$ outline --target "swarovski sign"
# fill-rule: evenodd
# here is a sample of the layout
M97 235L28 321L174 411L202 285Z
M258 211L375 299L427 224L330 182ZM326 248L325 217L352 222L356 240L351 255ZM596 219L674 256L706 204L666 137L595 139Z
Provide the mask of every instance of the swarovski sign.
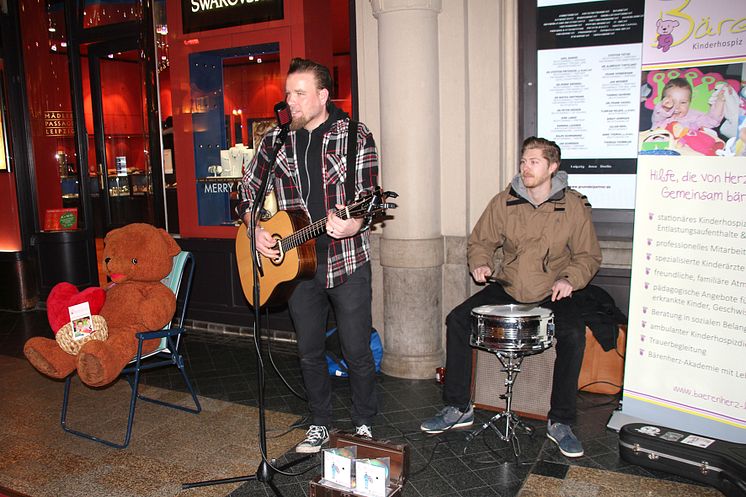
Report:
M184 33L189 33L197 31L203 31L227 27L282 19L284 15L283 0L182 0L182 16Z
M227 8L234 7L239 4L243 5L246 4L258 3L263 0L191 0L191 11L194 12L216 10L222 8Z

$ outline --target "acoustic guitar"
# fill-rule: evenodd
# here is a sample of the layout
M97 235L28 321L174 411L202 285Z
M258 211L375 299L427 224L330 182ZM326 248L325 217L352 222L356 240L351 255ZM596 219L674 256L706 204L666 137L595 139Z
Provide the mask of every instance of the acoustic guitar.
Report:
M260 222L260 226L271 234L277 241L276 247L280 253L276 259L270 259L259 253L259 303L260 307L266 304L279 305L285 302L299 280L312 278L316 271L315 239L326 232L326 217L310 223L305 213L301 210L280 210L268 220ZM387 209L396 208L396 204L387 202L388 197L397 198L397 193L388 191L384 192L377 186L374 191L364 193L355 200L341 209L335 210L334 214L342 219L361 218L369 218ZM239 276L243 292L250 304L254 306L254 293L253 260L251 252L251 241L244 223L239 226L236 238L236 254Z

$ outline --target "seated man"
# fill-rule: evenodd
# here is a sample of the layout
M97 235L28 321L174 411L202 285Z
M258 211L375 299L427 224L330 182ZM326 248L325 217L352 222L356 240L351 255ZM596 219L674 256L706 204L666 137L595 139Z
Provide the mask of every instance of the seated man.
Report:
M423 422L420 429L429 433L439 433L449 429L473 425L474 416L469 394L472 368L472 351L470 347L470 311L477 306L517 303L530 303L552 310L555 322L556 352L547 435L567 458L583 456L582 445L573 433L570 425L575 421L577 385L585 347L585 325L579 310L571 297L573 291L585 288L601 264L601 252L591 219L591 208L585 197L568 187L566 172L558 171L561 151L555 142L531 136L523 142L519 172L508 187L492 199L475 226L468 240L467 252L469 267L475 282L484 283L489 279L494 281L451 311L447 318L447 348L446 379L443 395L445 406L438 415ZM503 247L502 266L495 272L493 259L497 247Z

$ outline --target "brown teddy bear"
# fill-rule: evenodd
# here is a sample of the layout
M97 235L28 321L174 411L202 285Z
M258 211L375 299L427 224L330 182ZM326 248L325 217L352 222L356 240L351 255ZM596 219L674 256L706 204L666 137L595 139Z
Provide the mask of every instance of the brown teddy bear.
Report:
M113 382L137 352L137 342L136 333L160 329L171 320L176 308L176 300L173 292L160 281L170 273L172 266L172 257L180 253L180 247L165 230L156 228L148 224L134 223L112 231L107 234L104 241L103 261L106 271L112 282L106 292L105 302L99 313L106 320L109 337L105 340L92 340L85 343L76 356L63 351L55 340L39 337L29 338L24 347L24 354L33 366L45 375L59 379L64 378L77 369L82 381L91 387L100 387ZM158 340L149 340L144 343L143 354L157 348Z

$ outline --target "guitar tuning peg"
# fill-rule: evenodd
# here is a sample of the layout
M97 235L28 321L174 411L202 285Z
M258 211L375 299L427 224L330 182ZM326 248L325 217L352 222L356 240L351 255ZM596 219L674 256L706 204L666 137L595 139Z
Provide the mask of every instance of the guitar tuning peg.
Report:
M382 208L385 209L394 209L398 207L396 203L387 202L387 203L382 204Z
M384 195L388 197L396 198L399 196L398 193L391 191L386 191L385 190Z

